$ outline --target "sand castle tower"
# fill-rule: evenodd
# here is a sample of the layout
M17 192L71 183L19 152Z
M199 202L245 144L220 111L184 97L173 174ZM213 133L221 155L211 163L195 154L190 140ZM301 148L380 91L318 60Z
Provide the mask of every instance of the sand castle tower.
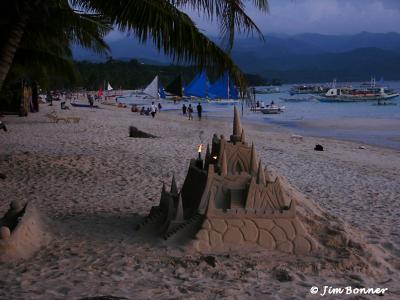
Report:
M48 240L49 236L41 216L39 212L32 202L25 203L15 200L10 204L10 208L4 216L0 220L0 262L7 262L29 258L35 252Z
M168 240L181 240L190 237L194 240L193 245L200 251L221 250L239 247L254 246L291 253L301 254L311 252L315 247L315 243L296 216L296 201L288 195L279 177L273 180L257 157L254 145L250 145L246 142L244 130L242 128L238 111L235 106L234 111L233 132L228 142L223 136L213 135L211 151L207 144L205 159L201 158L201 148L197 159L191 159L188 172L182 187L179 191L173 176L169 192L163 185L159 206L152 207L150 214L142 223L138 225L138 229L156 232Z

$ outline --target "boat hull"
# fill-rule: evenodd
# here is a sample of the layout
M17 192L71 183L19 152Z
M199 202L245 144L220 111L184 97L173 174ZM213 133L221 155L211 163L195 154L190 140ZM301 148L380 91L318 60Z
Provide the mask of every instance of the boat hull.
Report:
M72 106L75 107L91 108L99 108L99 106L97 105L90 106L89 104L83 104L71 103Z
M356 97L346 96L325 97L319 97L318 100L322 102L355 102L376 101L381 101L390 100L399 97L399 94L392 94L394 95L374 96L364 96L360 97L354 96Z

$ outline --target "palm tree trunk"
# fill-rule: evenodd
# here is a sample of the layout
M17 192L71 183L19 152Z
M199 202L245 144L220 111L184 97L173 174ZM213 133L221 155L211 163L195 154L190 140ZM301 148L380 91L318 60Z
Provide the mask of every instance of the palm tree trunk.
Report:
M8 38L4 43L3 47L0 50L0 92L4 82L6 78L11 66L16 52L23 36L28 18L27 16L21 18L18 22L15 23L14 27L10 30Z

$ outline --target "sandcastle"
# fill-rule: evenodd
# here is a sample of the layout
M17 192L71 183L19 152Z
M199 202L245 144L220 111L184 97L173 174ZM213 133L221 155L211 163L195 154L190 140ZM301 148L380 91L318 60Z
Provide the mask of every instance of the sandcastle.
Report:
M28 258L41 247L47 238L47 235L40 217L39 213L31 202L24 204L18 201L14 201L10 203L10 208L0 221L0 262L9 262L15 260L24 259Z
M238 112L235 106L234 110L233 133L228 141L223 137L213 136L211 151L208 144L204 161L201 156L201 144L199 151L198 158L190 161L189 169L181 190L179 191L173 176L170 191L163 185L159 206L152 207L150 213L138 227L139 230L156 232L161 235L167 240L179 240L190 237L194 238L192 243L197 250L205 252L212 250L226 250L238 247L254 246L294 254L307 254L316 248L316 243L308 233L296 214L296 202L287 191L279 176L273 179L270 173L266 171L257 156L254 145L249 146L245 138L245 134L242 128Z

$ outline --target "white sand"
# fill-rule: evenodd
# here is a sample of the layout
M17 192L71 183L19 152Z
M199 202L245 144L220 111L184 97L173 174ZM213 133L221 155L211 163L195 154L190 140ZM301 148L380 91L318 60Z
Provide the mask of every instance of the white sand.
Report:
M10 132L0 134L0 173L7 174L7 180L0 179L0 213L5 214L10 201L15 199L34 200L41 213L48 216L53 240L31 258L23 262L11 262L0 265L0 299L72 299L100 295L111 295L136 299L217 299L226 297L237 299L292 299L317 298L309 293L310 286L386 287L391 292L382 299L400 299L400 152L369 146L359 150L359 144L325 139L304 137L303 141L293 140L290 132L277 132L275 127L244 125L247 141L254 141L258 154L267 167L286 177L291 184L339 220L323 215L330 222L340 224L358 240L364 236L366 242L360 245L379 259L388 260L368 269L361 263L358 269L354 262L375 260L364 255L341 260L340 255L330 258L322 256L298 257L263 252L216 254L217 267L209 266L200 255L169 246L158 240L140 237L133 227L149 212L152 205L158 204L162 182L169 184L172 174L176 176L178 186L182 185L190 159L196 155L200 130L204 131L204 142L210 142L214 132L228 136L231 132L231 122L186 120L177 113L161 113L154 119L109 106L96 110L72 108L69 112L56 109L60 116L77 116L82 118L79 124L49 123L44 116L51 108L42 105L40 114L31 114L28 118L4 117ZM133 139L128 137L129 125L161 137L157 139ZM276 279L276 269L286 269L293 281L281 282ZM322 144L327 151L321 152L312 151L316 143Z

